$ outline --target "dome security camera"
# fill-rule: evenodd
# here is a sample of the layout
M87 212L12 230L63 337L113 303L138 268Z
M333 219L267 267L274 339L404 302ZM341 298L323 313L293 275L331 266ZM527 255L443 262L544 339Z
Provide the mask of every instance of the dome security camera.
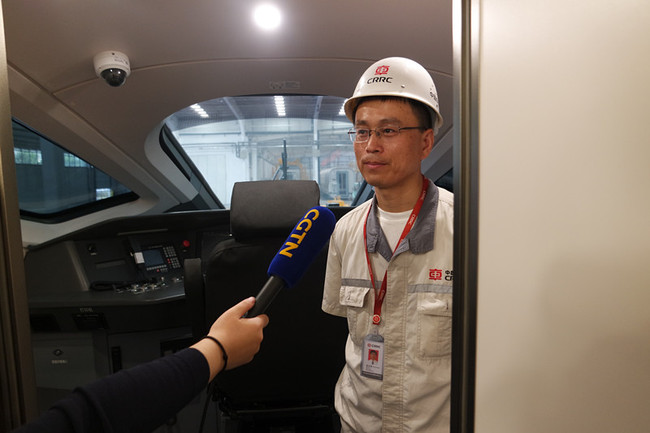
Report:
M130 74L130 66L128 57L123 53L116 51L105 51L97 54L94 58L94 66L97 76L103 78L111 87L118 87L124 84L125 80Z

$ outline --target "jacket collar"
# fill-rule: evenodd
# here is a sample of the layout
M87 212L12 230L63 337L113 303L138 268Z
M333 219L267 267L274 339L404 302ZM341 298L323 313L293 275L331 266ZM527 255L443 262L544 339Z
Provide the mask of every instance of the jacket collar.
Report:
M427 179L429 186L425 199L419 214L413 227L406 237L398 247L394 254L396 256L405 251L410 251L414 254L422 254L432 250L434 244L435 224L439 193L438 188L431 180ZM376 197L374 197L371 204L371 209L368 216L366 224L367 238L367 249L369 253L373 253L377 252L389 262L393 253L381 228L378 220L377 203Z

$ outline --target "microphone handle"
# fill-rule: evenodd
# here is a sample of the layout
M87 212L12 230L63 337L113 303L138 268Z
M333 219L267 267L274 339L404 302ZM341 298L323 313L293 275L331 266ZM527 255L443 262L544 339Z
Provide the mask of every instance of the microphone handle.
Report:
M286 285L283 279L275 276L271 276L257 295L255 305L246 313L244 317L255 317L261 314L263 314L277 295Z

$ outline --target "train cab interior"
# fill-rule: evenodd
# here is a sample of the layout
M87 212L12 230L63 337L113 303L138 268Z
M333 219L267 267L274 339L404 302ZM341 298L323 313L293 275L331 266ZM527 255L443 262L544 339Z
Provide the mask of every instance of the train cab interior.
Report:
M444 122L421 169L430 180L454 193L450 425L451 433L648 432L650 376L650 283L649 134L648 129L650 10L648 1L532 2L505 0L191 0L6 0L0 2L0 410L0 433L34 420L78 387L123 375L130 369L180 358L224 309L262 289L271 260L307 209L322 205L338 220L374 196L358 172L343 105L365 70L380 59L403 56L421 64L434 80ZM269 321L260 350L250 364L218 374L216 381L154 428L155 433L336 432L339 419L331 406L346 344L347 321L321 311L326 244L297 285L281 291L268 308Z
M341 107L365 69L380 58L399 56L414 59L428 69L436 84L444 121L431 156L422 164L424 174L440 186L453 191L452 1L448 0L397 2L286 0L269 2L222 0L134 2L89 0L85 1L2 1L6 54L6 131L2 143L4 157L13 156L12 171L3 181L8 201L14 200L23 271L28 313L18 318L27 323L32 363L24 362L23 369L33 371L34 399L37 414L78 386L184 348L200 337L218 314L244 297L256 294L264 282L269 262L304 211L315 205L327 206L339 218L374 194L358 172L348 132L351 126ZM215 394L200 396L156 431L164 432L225 431L321 431L334 431L336 418L332 411L333 387L341 367L347 327L346 320L327 315L320 310L325 259L317 258L298 288L281 293L268 310L270 321L260 353L252 363L219 377ZM226 265L215 264L231 244L240 245L236 253L226 253ZM250 255L238 254L252 242L263 244Z

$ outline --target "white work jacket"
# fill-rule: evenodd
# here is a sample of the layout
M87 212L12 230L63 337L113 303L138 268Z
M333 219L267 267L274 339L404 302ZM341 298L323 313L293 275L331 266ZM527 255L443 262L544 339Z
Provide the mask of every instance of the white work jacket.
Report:
M336 386L335 405L341 418L342 432L410 432L448 432L451 361L451 327L453 264L453 194L430 183L429 189L416 223L393 255L375 214L376 203L374 199L361 205L343 217L337 224L330 243L322 308L325 312L348 318L349 333L346 349L346 362ZM361 346L365 337L376 330L384 339L384 370L382 381L360 375ZM369 206L373 206L367 220L367 248L373 262L375 285L378 291L387 266L387 291L382 307L382 319L379 325L372 325L375 295L370 279L364 247L363 228ZM384 265L374 269L382 260L378 255L384 258Z

